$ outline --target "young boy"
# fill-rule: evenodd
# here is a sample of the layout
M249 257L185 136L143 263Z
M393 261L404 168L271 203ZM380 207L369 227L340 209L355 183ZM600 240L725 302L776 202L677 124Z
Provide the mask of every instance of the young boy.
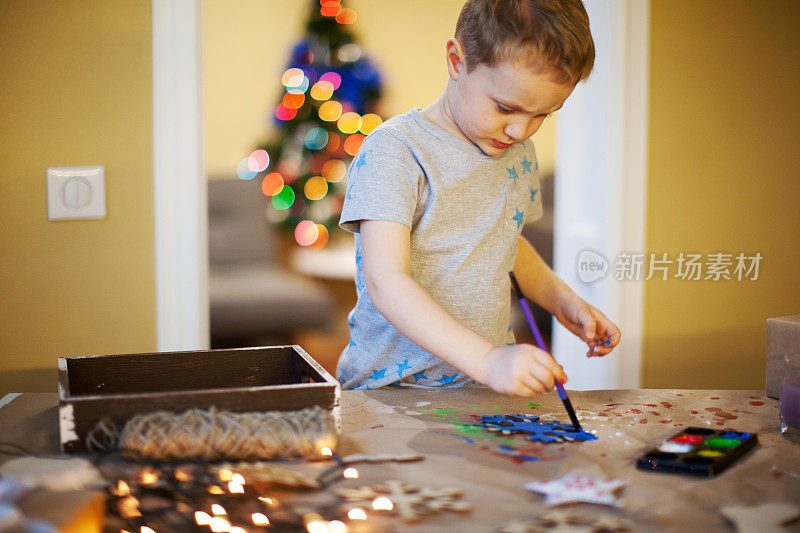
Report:
M459 17L454 38L446 42L446 60L449 78L443 94L431 105L390 119L367 137L349 170L348 185L340 226L355 233L357 304L348 317L351 339L339 360L338 377L345 388L375 388L388 385L453 387L478 382L502 393L528 396L554 389L555 381L566 382L564 371L549 354L528 344L515 345L510 325L510 270L514 272L524 294L542 306L589 345L588 357L609 354L621 337L617 327L559 280L520 233L525 220L534 220L542 215L536 155L531 137L549 115L561 107L578 82L588 77L594 61L594 48L586 12L580 0L467 0Z

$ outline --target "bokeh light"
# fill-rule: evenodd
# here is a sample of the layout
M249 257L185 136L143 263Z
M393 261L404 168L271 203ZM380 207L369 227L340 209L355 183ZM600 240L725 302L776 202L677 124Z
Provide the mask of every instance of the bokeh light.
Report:
M272 196L271 202L274 208L278 210L283 210L288 209L295 203L295 193L291 186L284 185L278 193Z
M346 525L342 522L338 520L335 520L328 522L327 527L328 533L346 533L347 529Z
M295 86L300 84L305 75L301 69L297 68L291 68L286 70L282 76L282 84L287 87L291 86Z
M267 516L262 513L251 513L251 519L255 525L270 525L270 522Z
M311 150L320 150L326 146L328 142L328 131L320 127L316 127L309 130L306 134L304 140L304 145Z
M328 0L321 3L320 11L323 16L330 17L334 17L338 15L342 9L339 0Z
M309 79L304 76L298 83L293 83L287 86L287 92L291 94L303 94L309 87Z
M270 159L268 153L263 149L258 149L253 151L248 158L248 166L251 171L260 172L264 171L269 164Z
M304 195L310 200L319 200L325 197L328 191L328 183L324 177L320 176L314 176L307 180L304 186Z
M295 118L297 114L297 109L292 109L286 108L283 104L279 104L276 109L276 118L283 121L289 121Z
M272 172L265 176L262 181L262 192L267 196L273 196L279 192L280 192L284 185L284 180L281 174L277 172Z
M361 133L367 135L370 133L378 126L382 123L382 119L378 115L370 113L362 116L362 123L360 129Z
M237 174L240 180L251 180L257 175L257 171L254 171L250 169L249 157L247 157L242 159L239 163L237 167Z
M352 112L347 112L340 117L337 124L340 131L347 134L351 134L356 132L360 129L362 122L362 118L358 113Z
M342 104L334 100L330 100L323 103L319 108L319 117L324 121L333 122L338 120L342 114Z
M319 235L317 239L309 246L312 248L323 248L327 243L329 239L329 233L326 227L321 224L317 224L318 232L319 230Z
M295 227L295 239L300 246L308 246L314 243L319 236L319 229L314 221L307 220L303 220Z
M305 94L295 94L287 92L283 97L282 104L285 108L290 109L299 109L303 104L305 100Z
M352 62L356 61L361 57L362 51L358 45L354 43L350 43L340 47L337 54L339 59L344 62Z
M341 77L338 73L334 72L326 72L319 77L320 81L327 81L333 84L333 90L338 89L341 84Z
M344 149L347 154L354 156L357 154L359 149L365 138L365 136L359 133L348 136L344 142Z
M363 508L353 508L348 511L347 515L350 520L367 520L367 515Z
M336 159L331 159L324 164L321 171L323 177L329 182L335 183L341 181L346 174L346 166L343 161Z
M329 137L328 144L325 146L324 151L329 153L333 153L337 151L341 143L341 139L339 135L335 132L329 132Z
M316 100L321 101L328 100L332 96L334 89L333 84L329 81L325 80L321 80L312 86L310 93L311 97Z
M354 9L348 8L343 8L336 16L335 20L341 24L352 24L356 22L357 18L357 14Z

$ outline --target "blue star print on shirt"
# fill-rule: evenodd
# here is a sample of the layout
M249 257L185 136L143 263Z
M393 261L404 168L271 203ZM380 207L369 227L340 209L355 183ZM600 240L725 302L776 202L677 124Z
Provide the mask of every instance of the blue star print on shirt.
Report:
M426 379L428 379L423 370L414 374L413 375L416 383L422 379L428 380Z
M514 166L510 168L507 167L508 174L508 178L514 180L514 184L516 185L517 180L519 176L518 175Z
M386 368L383 368L379 370L373 370L372 374L369 379L377 380L385 378Z
M525 154L523 161L521 162L523 169L523 174L532 172L531 171L531 161L527 160L527 156Z
M534 190L532 187L530 190L530 201L533 202L535 201L535 197L536 193L540 190L538 188Z
M356 265L358 270L361 270L362 264L362 259L363 259L360 246L359 245L356 249L355 254L355 259Z
M398 368L397 371L398 377L402 378L403 376L403 372L411 367L411 366L412 365L408 364L408 359L404 359L406 360L402 363L396 363Z
M441 378L435 381L439 382L441 385L445 385L450 384L458 377L458 373L455 373L451 375L443 374Z
M356 170L360 170L360 167L366 164L366 152L362 152L359 156L354 165L356 169Z
M515 209L516 212L512 219L516 221L517 225L517 229L521 229L520 228L524 220L524 211L520 211L519 209Z

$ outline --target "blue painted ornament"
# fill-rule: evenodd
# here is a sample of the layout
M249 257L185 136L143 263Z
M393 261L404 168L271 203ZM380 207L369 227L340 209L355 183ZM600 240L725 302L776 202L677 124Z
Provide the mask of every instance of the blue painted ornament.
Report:
M583 431L576 431L572 425L561 424L560 422L538 422L539 416L524 414L516 415L485 415L481 417L481 424L490 431L503 433L504 435L517 434L522 434L531 441L547 443L578 441L597 440L596 435Z

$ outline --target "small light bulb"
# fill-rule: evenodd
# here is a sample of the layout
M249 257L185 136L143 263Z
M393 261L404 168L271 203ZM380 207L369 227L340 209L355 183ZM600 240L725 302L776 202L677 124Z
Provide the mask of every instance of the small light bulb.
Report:
M353 508L348 511L347 515L350 520L367 520L367 515L366 511L360 508Z
M202 511L196 511L194 514L196 523L199 525L206 525L210 524L211 520L211 516L207 513Z
M230 531L231 525L229 521L221 517L217 516L211 519L209 526L212 531L216 533L225 532Z
M128 484L124 481L123 480L119 480L117 486L117 488L116 495L121 496L126 496L130 494L130 488Z
M306 524L306 526L308 533L329 533L328 527L326 522L320 521L311 521Z
M220 480L225 482L230 481L232 480L233 474L231 470L224 468L223 468L218 471L218 476Z
M329 533L347 533L347 527L343 522L336 520L330 521L327 525Z
M270 522L267 516L262 513L253 513L251 516L252 520L255 525L268 525L271 523Z
M321 455L329 457L332 456L333 452L332 452L331 448L326 446L327 447L322 447L320 450Z
M393 502L387 497L382 496L377 498L372 502L372 506L374 510L393 510Z
M238 473L234 473L232 476L231 481L243 485L247 484L246 483L244 476Z
M187 482L192 480L192 478L188 471L180 468L174 471L174 476L176 480L183 482Z
M358 470L353 467L349 467L345 469L344 470L342 474L344 478L351 479L357 479L359 476Z
M141 475L141 482L144 484L152 484L158 481L158 476L155 472L148 470L144 470Z
M229 492L241 494L245 492L243 485L234 481L230 481L228 484L228 488Z
M213 504L211 507L212 513L215 515L226 515L227 513L226 511L221 505L217 504Z

